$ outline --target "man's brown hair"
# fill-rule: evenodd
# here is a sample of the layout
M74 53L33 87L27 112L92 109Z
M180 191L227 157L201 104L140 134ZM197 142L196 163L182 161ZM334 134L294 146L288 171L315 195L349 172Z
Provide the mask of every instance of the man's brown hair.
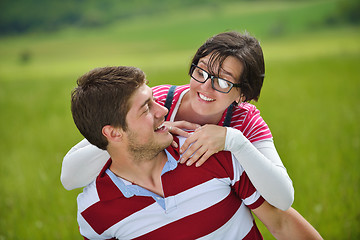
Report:
M138 68L123 66L107 67L93 69L77 79L77 86L72 92L71 97L71 109L74 121L81 134L92 144L102 149L106 150L108 143L107 139L102 134L102 128L107 125L115 127L119 127L125 130L127 129L126 116L130 107L129 100L136 89L146 82L144 72Z

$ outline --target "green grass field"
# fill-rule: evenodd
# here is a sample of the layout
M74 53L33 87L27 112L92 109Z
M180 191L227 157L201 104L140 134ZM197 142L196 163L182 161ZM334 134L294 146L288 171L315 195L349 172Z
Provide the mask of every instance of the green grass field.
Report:
M75 84L76 78L94 67L114 65L132 65L142 68L147 74L151 86L164 83L185 84L190 80L186 73L192 55L202 42L212 35L227 30L247 31L259 38L263 47L266 63L266 78L259 102L255 103L260 109L274 136L275 144L295 186L295 201L293 205L326 239L360 239L360 195L359 191L360 175L360 128L358 123L360 115L360 31L359 27L340 25L330 28L321 24L323 18L336 9L336 1L314 2L272 2L238 3L217 8L207 7L185 11L178 11L145 18L141 16L126 23L120 22L103 29L89 30L66 29L52 34L32 33L22 36L0 38L0 131L1 139L0 184L0 240L15 239L81 239L76 220L76 196L81 190L65 191L59 181L62 159L71 146L82 139L72 120L70 110L70 93ZM268 231L260 224L265 239L273 239Z

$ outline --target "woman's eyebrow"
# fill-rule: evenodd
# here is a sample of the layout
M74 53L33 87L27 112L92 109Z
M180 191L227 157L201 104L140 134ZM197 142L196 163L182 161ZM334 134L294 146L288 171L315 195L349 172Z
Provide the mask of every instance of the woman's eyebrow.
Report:
M234 80L235 78L232 73L227 71L222 68L221 67L220 73L227 75L233 78Z
M200 60L199 63L201 63L205 65L207 64L202 60Z
M220 71L221 74L227 75L233 78L234 80L235 78L235 77L232 73L225 70L226 69L221 68ZM200 59L199 64L204 64L207 68L207 65L202 59L201 61Z

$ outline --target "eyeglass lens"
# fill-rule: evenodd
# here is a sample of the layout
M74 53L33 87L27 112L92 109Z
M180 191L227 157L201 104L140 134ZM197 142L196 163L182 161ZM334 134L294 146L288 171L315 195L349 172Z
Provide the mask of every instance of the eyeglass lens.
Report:
M227 92L232 88L232 84L229 82L223 79L209 75L209 73L196 66L194 66L194 71L193 69L192 77L196 80L203 83L209 78L211 78L213 88L221 92Z

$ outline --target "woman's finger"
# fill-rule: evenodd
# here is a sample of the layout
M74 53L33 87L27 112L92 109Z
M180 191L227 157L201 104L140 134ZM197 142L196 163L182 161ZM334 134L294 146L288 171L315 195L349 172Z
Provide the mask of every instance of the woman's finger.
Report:
M183 155L181 156L180 163L184 163L191 157L200 149L201 145L197 142L196 142L189 147L190 148L185 149L185 151Z
M172 134L181 136L185 137L189 137L190 134L187 132L177 127L172 127L171 131L170 131Z
M197 151L186 161L186 165L189 166L190 166L194 163L197 162L198 159L202 156L203 156L206 151L206 148L200 147L202 148L197 149Z
M196 167L200 167L207 159L208 161L208 158L214 154L215 154L215 152L207 151L206 151L196 163L195 165Z
M198 140L196 135L192 134L189 134L189 136L185 141L181 147L180 149L180 153L184 153L189 147L189 146L193 144Z
M171 144L174 148L178 148L178 146L177 142L173 140Z
M194 130L195 130L200 127L200 125L193 123L185 121L176 121L172 123L172 125L181 129Z

